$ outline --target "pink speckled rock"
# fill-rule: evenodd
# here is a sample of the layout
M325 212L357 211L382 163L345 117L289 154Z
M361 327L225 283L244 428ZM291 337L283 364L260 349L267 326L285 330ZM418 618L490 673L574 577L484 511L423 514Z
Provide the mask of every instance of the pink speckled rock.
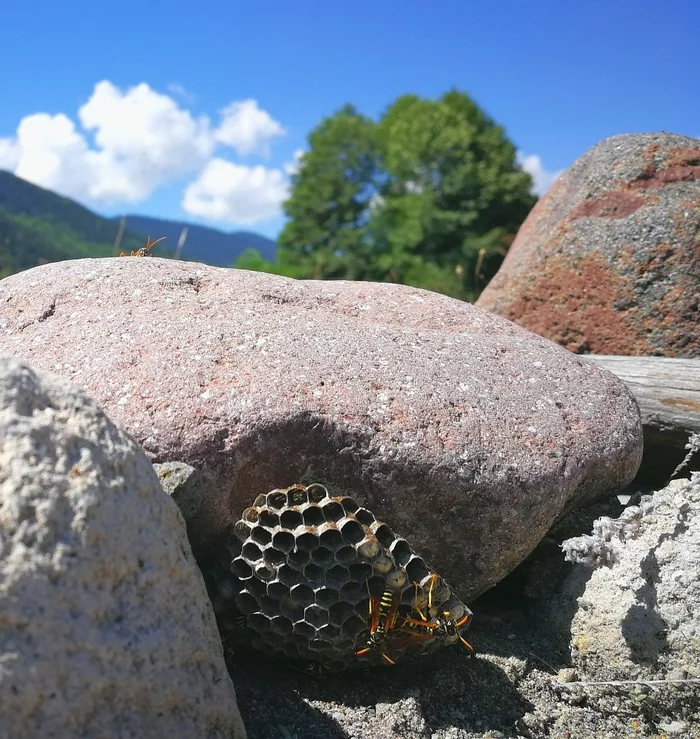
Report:
M620 380L554 344L469 304L421 290L389 284L299 281L264 274L156 259L127 258L63 262L35 268L0 281L0 348L85 387L115 421L141 443L154 461L181 460L200 469L211 488L187 526L195 553L202 561L225 529L258 494L301 481L324 481L334 492L350 494L388 523L469 599L498 581L530 552L561 512L625 485L634 476L641 457L642 436L638 407Z

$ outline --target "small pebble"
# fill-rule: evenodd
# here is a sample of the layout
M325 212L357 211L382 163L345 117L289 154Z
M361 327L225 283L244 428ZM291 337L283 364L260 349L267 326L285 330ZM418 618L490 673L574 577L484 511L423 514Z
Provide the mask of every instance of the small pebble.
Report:
M565 683L569 683L574 682L578 680L578 676L576 670L573 668L562 668L557 674L557 678L560 682Z

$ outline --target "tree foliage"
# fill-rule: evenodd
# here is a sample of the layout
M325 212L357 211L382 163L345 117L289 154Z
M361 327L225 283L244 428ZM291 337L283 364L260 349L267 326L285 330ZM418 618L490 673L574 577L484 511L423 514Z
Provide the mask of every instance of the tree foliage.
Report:
M309 136L309 148L301 160L285 210L289 220L280 237L276 265L257 263L258 268L298 277L387 280L420 286L465 298L473 298L496 271L518 228L535 202L530 176L517 165L515 148L500 127L465 94L454 90L434 101L407 94L397 99L376 123L349 105L323 121Z
M324 119L309 137L309 149L300 160L298 173L292 178L292 195L284 206L289 221L279 238L279 262L292 274L316 278L360 278L361 258L367 247L367 227L372 199L376 192L379 161L375 124L348 105L331 117Z
M400 97L387 111L378 125L378 129L387 177L383 192L384 207L375 213L380 225L376 235L380 248L384 240L393 255L414 254L431 263L456 270L466 290L477 269L483 271L500 263L512 238L534 203L531 177L516 164L516 149L503 132L465 93L449 92L436 102L411 95Z

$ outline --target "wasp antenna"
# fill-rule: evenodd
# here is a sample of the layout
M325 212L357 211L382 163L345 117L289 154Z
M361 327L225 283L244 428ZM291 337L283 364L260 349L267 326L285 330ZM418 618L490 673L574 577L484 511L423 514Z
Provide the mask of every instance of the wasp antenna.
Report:
M414 584L414 600L413 607L423 621L427 621L426 617L418 606L418 592L419 586L418 582L414 581L413 586Z
M433 573L431 577L429 590L428 597L428 612L430 612L433 606L433 591L438 578L437 573Z
M469 622L471 617L471 613L467 613L461 620L456 623L456 628L460 628L464 626Z

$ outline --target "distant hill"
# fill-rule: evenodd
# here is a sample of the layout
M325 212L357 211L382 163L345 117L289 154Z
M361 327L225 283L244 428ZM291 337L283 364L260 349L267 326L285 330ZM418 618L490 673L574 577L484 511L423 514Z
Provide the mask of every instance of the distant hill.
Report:
M75 258L113 256L118 224L111 219L101 217L74 201L32 184L8 172L0 170L0 277L45 263ZM125 232L120 247L125 251L136 250L144 244L140 234ZM172 256L167 250L155 248L158 256Z
M114 245L119 227L119 218L104 218L70 199L30 183L6 171L0 170L0 278L44 263L76 258L115 256ZM258 234L241 231L230 233L191 224L182 255L183 259L203 262L212 265L230 267L245 249L256 248L267 260L274 260L276 247L275 242ZM119 249L128 253L143 246L148 234L154 240L165 235L166 239L153 249L154 256L173 257L182 228L188 224L140 216L127 216L126 227Z
M248 248L257 249L264 258L270 261L275 260L276 242L261 235L247 231L225 232L212 228L137 215L126 215L126 224L128 229L139 234L143 237L149 236L153 239L165 236L169 250L175 251L182 229L187 226L188 232L182 255L183 259L198 261L217 266L231 267L239 256Z

